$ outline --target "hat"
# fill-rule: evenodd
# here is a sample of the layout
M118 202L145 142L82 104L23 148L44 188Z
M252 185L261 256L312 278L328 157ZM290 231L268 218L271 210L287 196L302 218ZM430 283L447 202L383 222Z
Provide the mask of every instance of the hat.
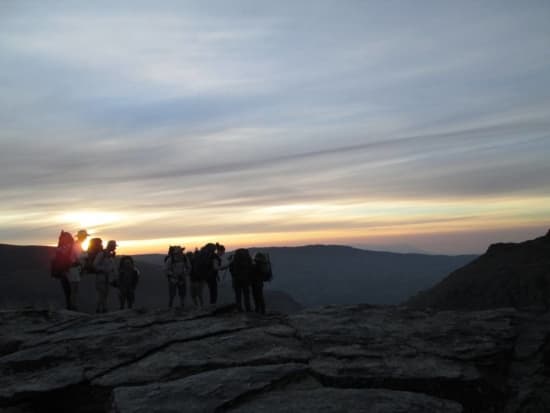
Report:
M78 230L76 237L79 238L79 237L83 237L85 238L89 236L89 234L85 229L82 229Z

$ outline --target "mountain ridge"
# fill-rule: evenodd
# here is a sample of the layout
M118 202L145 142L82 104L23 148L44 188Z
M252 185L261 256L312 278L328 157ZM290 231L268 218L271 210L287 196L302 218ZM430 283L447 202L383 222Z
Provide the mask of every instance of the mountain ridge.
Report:
M434 286L421 292L405 301L407 305L415 307L432 307L440 309L473 309L477 310L504 307L524 308L530 307L550 309L550 231L545 235L534 239L516 243L496 243L489 246L485 253L466 265L454 271Z
M343 305L367 303L385 305L398 304L418 291L430 287L454 270L478 257L464 254L456 256L385 252L359 249L354 247L335 245L310 245L302 247L273 247L251 248L252 253L258 250L270 253L275 275L270 287L288 292L307 307L323 305Z
M455 256L373 251L343 245L316 245L298 247L273 247L251 248L252 253L259 250L270 253L275 275L272 283L266 283L266 294L276 290L286 294L302 305L309 307L331 304L358 304L367 302L374 304L397 304L420 290L430 287L455 269L474 259L476 256L464 255ZM36 267L42 268L35 276L44 281L51 257L55 249L50 247L20 246L2 245L0 249L0 258L10 263L0 270L0 283L7 267L11 274L19 274L24 278L26 273L35 273ZM159 267L163 263L164 254L137 255L133 257L143 263L150 275L148 287L158 289L153 279L159 279ZM50 301L59 296L42 282L43 286L33 293L37 298L43 289L50 291ZM21 285L17 288L22 291L35 288L29 278L28 286ZM230 300L231 291L224 295ZM91 284L88 289L96 290ZM164 291L158 293L165 295ZM137 301L139 306L139 295Z

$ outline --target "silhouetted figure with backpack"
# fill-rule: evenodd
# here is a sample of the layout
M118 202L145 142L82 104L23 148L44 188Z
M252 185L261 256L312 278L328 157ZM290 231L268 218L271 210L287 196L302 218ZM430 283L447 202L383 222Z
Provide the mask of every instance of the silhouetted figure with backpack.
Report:
M82 244L88 236L87 230L79 230L76 235L76 239L73 245L73 258L72 256L73 263L68 273L68 278L70 286L70 306L72 310L77 311L78 309L78 298L80 282L86 256L86 252L83 251Z
M120 259L118 275L118 282L120 309L124 309L126 304L130 310L133 306L135 299L135 292L139 279L140 272L136 266L135 266L133 258L129 256L125 256Z
M204 282L196 269L195 257L197 257L199 252L197 248L194 252L189 251L186 255L190 264L191 268L190 273L190 293L193 303L196 308L202 308L204 304L203 301L203 288Z
M168 254L165 258L165 265L164 270L168 279L169 295L169 307L172 308L176 292L178 293L180 301L180 305L183 309L186 292L186 277L190 274L191 267L187 257L184 253L184 249L180 246L170 246L169 249Z
M65 305L68 310L77 310L77 304L78 288L80 279L82 252L82 243L88 235L84 229L77 232L76 241L70 233L62 230L59 235L57 248L51 263L50 273L53 278L59 279L65 300Z
M65 300L65 305L67 309L71 309L71 288L69 280L69 272L74 263L75 260L73 248L74 240L71 234L62 230L59 236L57 246L54 257L51 262L51 277L54 278L59 279Z
M216 245L212 243L208 243L200 249L194 258L194 268L193 273L195 277L205 282L209 290L210 304L216 304L218 296L218 280L219 282L218 270L220 266L220 260L216 253Z
M96 274L97 272L94 266L95 259L99 253L103 251L103 242L101 238L93 238L89 240L86 256L84 263L83 272L87 274Z
M229 266L232 278L232 283L235 295L235 301L238 311L243 312L243 300L244 302L244 309L247 313L251 311L250 298L250 282L253 270L253 262L249 252L247 249L242 248L236 250L233 255L233 258Z
M99 254L103 252L103 242L101 238L92 238L89 242L82 270L82 274L87 275L93 275L96 279L96 292L97 290L97 275L99 270L95 268L94 264L95 260ZM96 312L99 312L97 308L96 307Z
M270 258L268 254L260 252L257 252L254 257L254 261L251 282L252 293L255 306L255 312L265 314L266 312L265 302L263 289L264 287L264 282L268 282L271 281L273 276Z
M117 246L116 241L110 240L108 243L106 248L98 253L93 262L93 268L96 273L96 284L97 300L96 313L107 313L107 304L110 282L116 278L117 269L115 259L116 252L115 251Z

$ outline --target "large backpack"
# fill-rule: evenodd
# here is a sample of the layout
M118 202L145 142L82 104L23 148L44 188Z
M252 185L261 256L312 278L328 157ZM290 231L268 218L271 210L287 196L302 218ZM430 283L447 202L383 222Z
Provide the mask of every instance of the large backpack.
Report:
M197 279L205 280L209 279L215 276L213 264L213 260L216 258L215 249L216 248L214 244L207 244L198 252L194 258L192 276Z
M254 258L254 260L257 272L262 281L270 282L273 278L272 268L270 258L268 253L257 252Z
M165 264L169 259L171 259L173 255L174 254L178 251L178 248L181 252L181 247L179 246L169 246L169 249L167 254L164 259Z
M135 289L139 281L140 272L136 267L133 258L130 256L121 256L119 263L119 268L118 272L119 276L119 280L124 276L128 277L128 269L129 269L129 274L131 282L130 283L130 288ZM130 263L129 268L125 265L126 261ZM129 281L126 278L124 281L125 282ZM128 287L127 285L122 287Z
M232 261L229 268L232 276L235 280L239 281L244 282L250 281L251 275L252 275L253 265L252 259L248 250L248 249L240 248L242 249L237 249L234 253Z
M62 230L59 236L57 248L54 256L51 262L51 266L50 271L51 277L55 278L59 278L63 277L73 264L73 249L74 239L70 233Z
M84 272L91 273L96 273L97 271L94 266L94 262L98 254L103 251L103 246L101 238L92 238L89 242L87 251L87 255L84 266Z

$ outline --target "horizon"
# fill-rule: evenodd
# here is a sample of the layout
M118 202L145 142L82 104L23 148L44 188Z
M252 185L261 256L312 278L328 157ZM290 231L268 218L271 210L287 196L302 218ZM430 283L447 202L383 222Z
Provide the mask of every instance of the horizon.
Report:
M466 253L445 253L423 250L407 244L397 245L375 245L320 243L299 244L285 245L258 244L256 245L246 244L229 247L223 243L220 243L226 247L227 252L233 252L239 248L255 249L290 248L323 247L339 247L357 249L367 251L402 254L441 255L453 256L470 255L479 256L486 252L490 245L497 243L511 242L512 243L519 243L541 237L545 236L546 233L539 233L529 238L524 239L506 240L497 240L487 245L482 251ZM177 242L165 244L161 243L165 250L144 247L137 249L132 249L132 246L123 241L123 245L118 245L117 252L120 255L165 255L167 247L171 245L179 245L185 248L186 251L192 251L196 248L200 248L203 245L185 245ZM43 244L13 244L0 242L0 245L14 246L19 247L55 247L57 243ZM83 244L86 250L89 240L95 236L92 234L85 241ZM104 244L109 240L105 237L103 240ZM210 240L209 242L214 242L214 240Z
M225 249L229 253L234 252L237 248L255 249L297 248L320 247L331 247L355 249L365 251L386 253L399 254L428 255L441 255L452 256L473 255L478 256L482 253L444 254L420 250L416 250L414 247L406 246L394 246L388 245L388 250L383 246L370 246L336 244L329 244L317 243L315 244L277 245L244 245ZM167 251L155 250L131 250L126 246L122 246L122 255L120 252L121 247L119 245L116 251L119 256L128 255L138 256L149 255L158 255L165 256ZM55 248L57 244L53 243L48 245L30 244L14 244L0 243L0 245L18 247ZM185 246L185 251L194 251L195 246L189 248ZM167 244L167 246L176 245L180 244L175 243L173 244ZM87 246L87 239L83 246Z
M123 253L163 253L171 243L197 247L216 240L229 248L329 244L454 255L483 253L494 242L517 242L544 235L550 224L550 87L550 3L476 2L411 4L406 2L292 2L262 3L240 0L233 2L163 1L152 4L144 1L25 3L7 1L0 4L0 199L0 242L15 245L55 245L60 230L88 229L93 235L117 240Z

